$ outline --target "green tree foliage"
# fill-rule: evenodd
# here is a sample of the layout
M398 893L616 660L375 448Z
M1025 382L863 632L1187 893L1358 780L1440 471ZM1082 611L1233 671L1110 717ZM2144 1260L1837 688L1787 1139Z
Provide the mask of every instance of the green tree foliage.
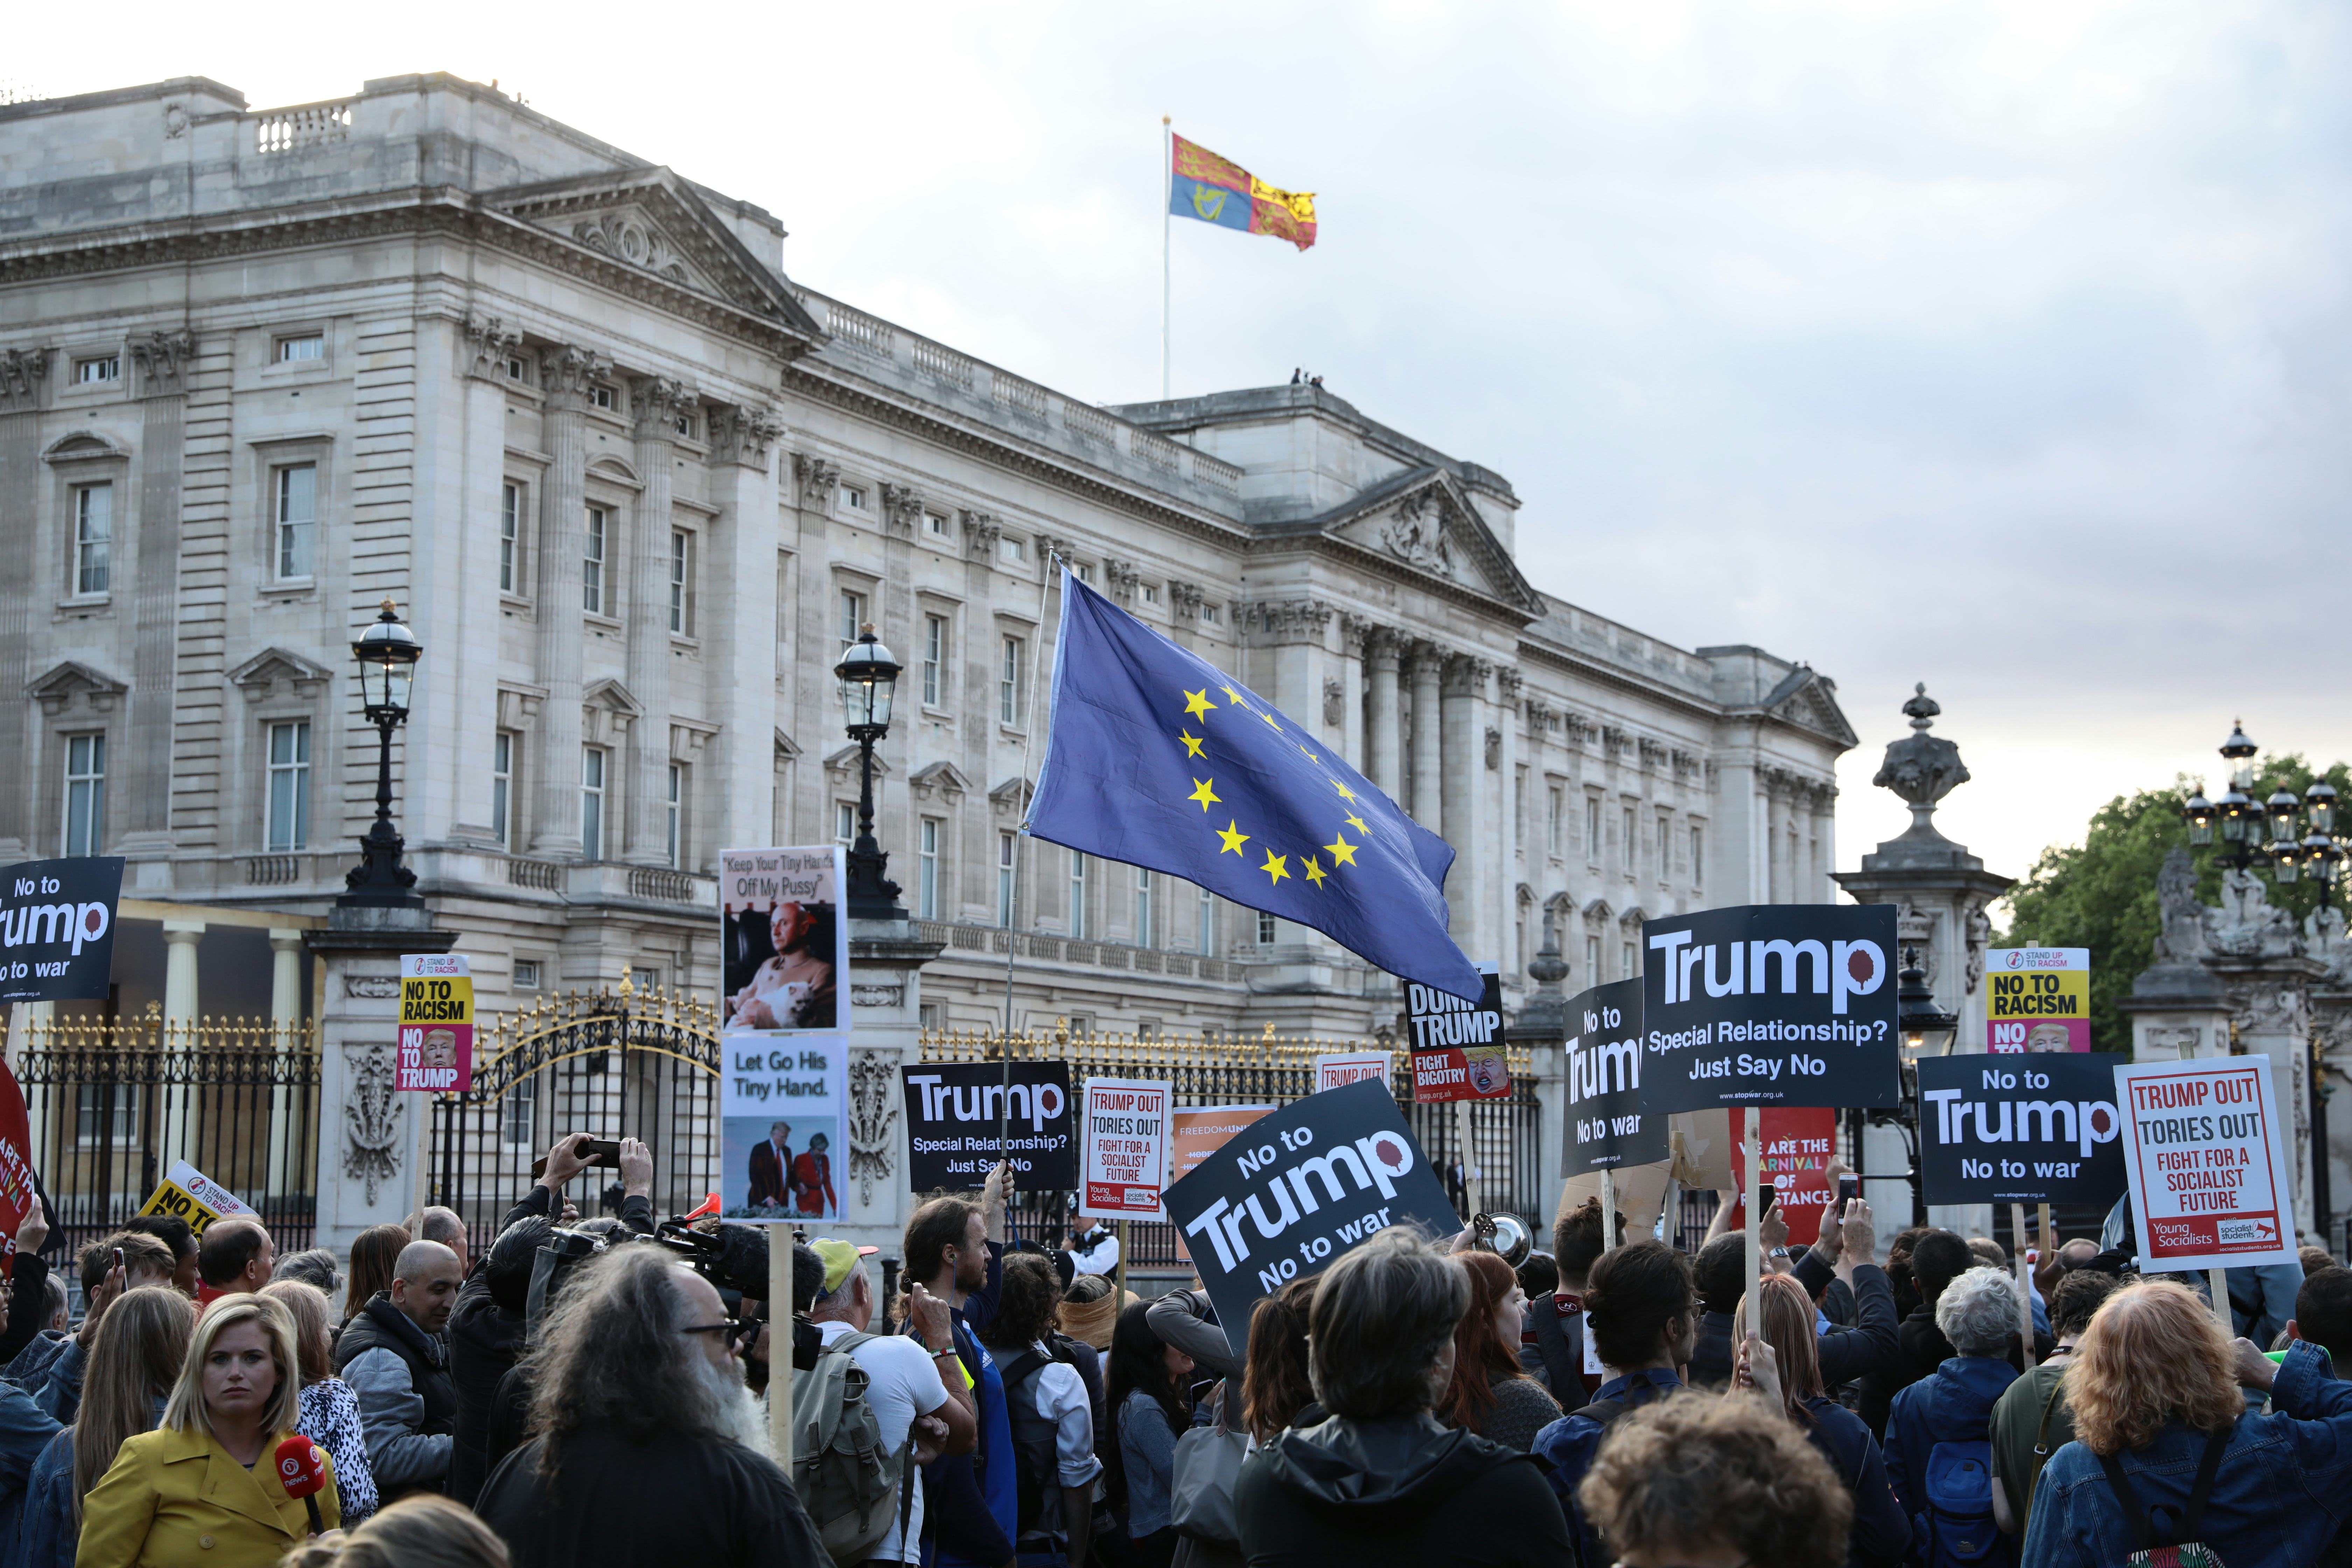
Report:
M2009 896L2011 922L1996 944L2088 948L2092 963L2090 998L2094 1050L2129 1054L2130 1021L2115 1005L2129 994L2136 976L2153 963L2153 944L2161 926L2155 879L2169 850L2189 846L2181 809L2197 784L2184 774L2171 787L2117 796L2094 815L2082 844L2050 847ZM2261 761L2252 795L2259 802L2283 787L2300 795L2315 775L2302 757L2291 754ZM2305 877L2282 887L2263 864L2270 900L2301 921L2317 906L2320 888ZM2223 859L2220 844L2195 851L2199 897L2208 903L2218 902ZM2352 799L2346 763L2337 763L2326 771L2330 784Z

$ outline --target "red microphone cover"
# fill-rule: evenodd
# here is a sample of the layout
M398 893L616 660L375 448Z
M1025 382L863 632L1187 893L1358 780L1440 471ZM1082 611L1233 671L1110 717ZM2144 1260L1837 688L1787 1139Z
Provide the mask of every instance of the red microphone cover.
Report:
M327 1468L323 1453L308 1438L298 1435L286 1438L275 1450L275 1464L286 1494L292 1499L310 1498L322 1490L327 1481Z

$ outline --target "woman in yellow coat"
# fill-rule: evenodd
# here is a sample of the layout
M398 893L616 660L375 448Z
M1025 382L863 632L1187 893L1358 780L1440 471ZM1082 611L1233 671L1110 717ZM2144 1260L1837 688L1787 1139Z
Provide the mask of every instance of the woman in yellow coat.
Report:
M197 1322L186 1359L157 1430L125 1439L113 1464L85 1499L76 1568L268 1568L312 1532L305 1500L287 1494L274 1454L299 1421L299 1356L291 1318L278 1302L250 1294L215 1300ZM329 1477L317 1496L323 1529L340 1523L330 1459L318 1456Z

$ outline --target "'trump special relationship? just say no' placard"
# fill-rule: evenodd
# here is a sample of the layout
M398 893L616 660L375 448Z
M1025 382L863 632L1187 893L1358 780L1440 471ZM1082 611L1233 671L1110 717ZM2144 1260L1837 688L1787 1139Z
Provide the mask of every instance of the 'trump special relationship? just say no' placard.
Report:
M1791 906L1743 906L1644 922L1643 1110L1651 1115L1751 1103L1845 1107L1894 1106L1901 1095L1897 1066L1895 907Z

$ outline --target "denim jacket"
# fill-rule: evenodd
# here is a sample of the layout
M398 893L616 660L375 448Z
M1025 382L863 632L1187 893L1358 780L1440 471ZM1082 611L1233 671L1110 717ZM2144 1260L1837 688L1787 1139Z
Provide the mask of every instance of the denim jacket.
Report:
M2229 1439L2198 1538L2230 1563L2298 1563L2313 1562L2352 1510L2352 1384L2330 1380L2326 1358L2307 1342L2296 1342L2279 1370L2272 1396L2275 1414L2244 1414ZM2064 1445L2050 1458L2036 1489L2025 1540L2024 1561L2037 1565L2101 1567L2122 1561L2135 1547L2134 1534L2095 1456L2079 1441ZM2142 1506L2155 1515L2158 1531L2178 1529L2206 1445L2203 1434L2171 1421L2146 1448L2121 1453L2120 1464Z

